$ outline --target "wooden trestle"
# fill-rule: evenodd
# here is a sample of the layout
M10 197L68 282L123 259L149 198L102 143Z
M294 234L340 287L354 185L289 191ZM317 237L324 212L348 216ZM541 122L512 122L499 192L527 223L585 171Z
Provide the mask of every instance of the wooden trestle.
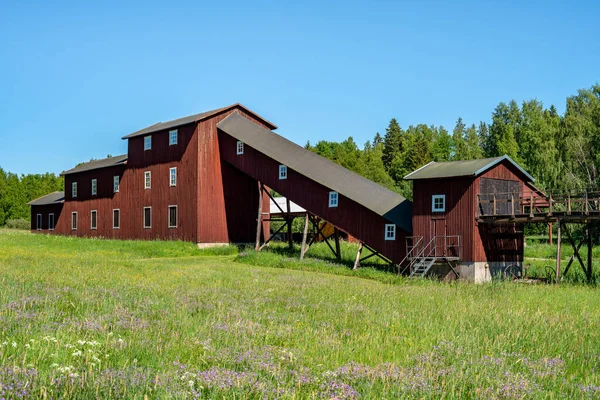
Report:
M595 233L594 222L600 220L600 192L586 192L574 194L569 192L565 194L534 197L532 193L529 197L520 196L516 193L501 193L486 195L478 195L478 216L477 221L481 223L498 225L509 224L544 223L557 225L557 232L556 283L561 279L561 246L563 239L563 230L566 235L568 243L572 246L574 253L569 260L563 274L567 273L575 260L580 264L588 282L591 282L593 271L592 266L593 262L592 253ZM576 224L585 225L584 236L580 242L576 243L567 224ZM584 243L588 246L587 263L583 260L579 252Z

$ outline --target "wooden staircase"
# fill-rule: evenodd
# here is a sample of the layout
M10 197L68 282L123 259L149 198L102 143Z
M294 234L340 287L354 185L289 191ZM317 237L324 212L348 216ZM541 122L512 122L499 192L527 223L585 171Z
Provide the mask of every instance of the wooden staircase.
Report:
M424 277L436 263L448 263L453 271L458 275L450 263L461 259L461 236L434 236L428 243L424 245L424 238L420 236L418 237L411 237L407 238L407 254L405 258L399 265L399 275L408 271L410 277Z

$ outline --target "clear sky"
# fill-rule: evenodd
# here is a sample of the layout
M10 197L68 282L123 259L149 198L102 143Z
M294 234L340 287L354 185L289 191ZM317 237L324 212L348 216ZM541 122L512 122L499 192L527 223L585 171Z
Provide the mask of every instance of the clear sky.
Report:
M0 0L0 167L16 173L60 172L86 160L125 153L127 144L120 137L151 124L239 102L279 125L278 133L300 144L326 139L340 141L352 135L360 145L385 129L392 116L404 127L419 123L443 125L450 130L460 115L467 123L487 121L499 101L539 99L547 106L554 104L562 114L566 96L600 81L600 3L596 1L302 1L152 2L103 2L17 1Z

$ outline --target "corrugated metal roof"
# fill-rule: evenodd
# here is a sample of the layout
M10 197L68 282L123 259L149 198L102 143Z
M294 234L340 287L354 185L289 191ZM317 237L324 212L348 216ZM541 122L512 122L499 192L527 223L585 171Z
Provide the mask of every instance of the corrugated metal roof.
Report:
M471 176L477 176L482 173L503 161L506 160L513 164L519 170L525 175L530 182L535 182L535 179L520 166L508 156L504 155L499 157L460 161L436 162L431 162L420 168L405 176L404 179L409 180L444 178Z
M61 175L65 175L97 169L115 166L125 164L128 158L127 154L122 154L124 155L115 156L103 159L91 161L77 166L69 170L61 172Z
M257 117L263 121L273 129L277 129L277 126L268 121L239 103L237 103L232 105L225 107L196 114L180 118L165 122L160 122L135 132L125 136L121 139L127 139L143 135L180 126L191 123L200 121L219 113L236 107L240 107L249 113Z
M64 203L64 192L61 191L57 191L41 197L33 200L27 203L28 205L32 206L56 204Z
M399 226L407 232L412 232L412 203L394 192L304 148L251 121L237 113L233 113L218 124L218 128L249 146L255 149L324 186L333 190L373 211Z

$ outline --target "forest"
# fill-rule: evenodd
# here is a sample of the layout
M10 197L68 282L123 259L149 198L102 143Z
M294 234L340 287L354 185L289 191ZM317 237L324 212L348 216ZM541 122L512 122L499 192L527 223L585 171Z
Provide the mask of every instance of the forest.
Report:
M600 168L600 85L596 84L587 89L582 89L567 98L564 115L560 115L552 104L548 109L537 99L524 101L520 105L514 100L499 103L492 112L490 121L464 121L459 117L451 131L442 126L419 124L402 128L396 119L392 118L383 136L379 133L361 147L350 137L341 142L320 141L314 145L307 143L305 147L408 198L412 198L410 184L402 179L408 173L431 161L464 160L486 157L492 157L506 154L521 165L536 178L536 187L554 193L599 188L598 172ZM63 188L62 178L52 173L23 175L7 172L0 168L0 226L4 226L8 221L30 218L28 201Z

